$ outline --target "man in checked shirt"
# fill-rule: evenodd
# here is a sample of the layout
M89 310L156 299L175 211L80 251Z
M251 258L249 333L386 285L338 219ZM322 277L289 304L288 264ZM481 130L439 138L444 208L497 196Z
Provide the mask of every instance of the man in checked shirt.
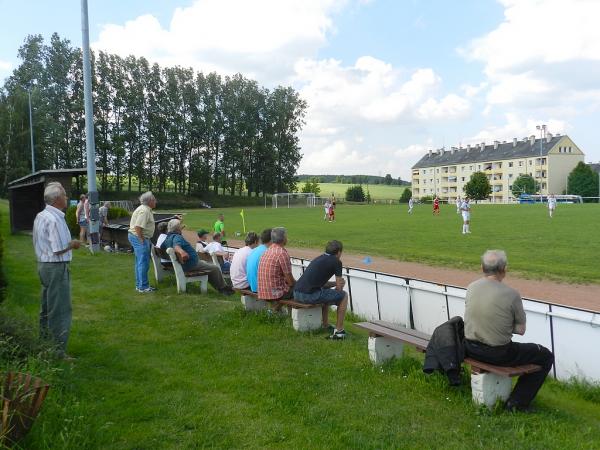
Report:
M284 227L272 228L271 235L271 245L261 257L258 270L258 298L262 300L272 301L276 301L293 298L293 289L295 282L292 272L290 257L285 247L287 243L287 231ZM278 311L282 308L278 303L274 310Z
M59 356L66 360L74 359L66 354L67 341L70 333L72 312L71 305L71 288L69 264L72 258L72 250L80 248L80 241L71 239L70 232L66 224L64 210L67 206L67 195L61 184L57 182L51 182L46 186L44 193L45 209L36 215L33 230L33 242L38 264L38 273L42 287L40 318L40 333L42 337L52 338L57 343Z

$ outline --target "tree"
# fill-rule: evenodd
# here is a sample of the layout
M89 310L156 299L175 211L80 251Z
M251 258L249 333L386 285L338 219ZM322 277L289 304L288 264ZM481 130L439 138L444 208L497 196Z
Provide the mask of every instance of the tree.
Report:
M392 180L391 174L386 174L384 180L384 184L389 185L391 185L393 182L393 178Z
M514 197L518 197L522 194L532 194L536 192L537 185L533 177L527 174L521 174L514 182L512 186L512 193Z
M312 179L307 180L301 190L302 193L313 193L317 196L319 196L321 190L319 184L319 180L315 177L310 178Z
M360 202L364 202L365 200L365 194L363 189L361 185L359 185L349 186L346 192L345 199L348 201Z
M574 195L579 195L583 197L595 197L599 196L599 174L594 171L591 166L580 161L575 168L571 172L568 177L567 183L568 189L568 193Z
M469 182L467 182L463 189L467 196L472 199L477 200L483 200L488 198L491 193L492 189L486 175L482 172L476 172L471 175Z
M400 199L399 200L400 203L408 203L408 202L412 196L412 192L411 189L407 188L402 192Z

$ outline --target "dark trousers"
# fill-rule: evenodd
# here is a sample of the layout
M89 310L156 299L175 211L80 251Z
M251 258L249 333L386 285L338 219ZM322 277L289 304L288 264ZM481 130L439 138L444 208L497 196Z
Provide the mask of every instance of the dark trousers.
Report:
M39 321L41 338L53 338L58 345L58 349L61 356L65 354L71 326L72 313L69 263L65 262L59 263L46 263L38 262L38 273L42 287Z
M511 342L502 346L491 346L475 341L465 340L465 349L468 356L479 361L501 366L515 366L529 364L537 364L543 367L540 371L520 376L509 398L510 403L527 408L541 387L554 362L554 356L552 352L539 344Z

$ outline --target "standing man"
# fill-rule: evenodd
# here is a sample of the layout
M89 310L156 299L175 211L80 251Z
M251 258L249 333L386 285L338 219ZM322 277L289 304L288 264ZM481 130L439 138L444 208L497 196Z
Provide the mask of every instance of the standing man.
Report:
M439 206L439 199L437 195L436 195L433 202L433 215L439 215L440 211Z
M51 182L46 186L44 193L45 209L36 215L33 228L33 243L38 265L38 273L42 287L41 303L39 323L41 337L52 337L57 343L59 356L66 360L74 359L66 354L66 349L72 321L71 288L69 264L72 258L72 249L80 248L80 241L72 239L65 220L65 215L63 211L67 206L67 198L65 190L59 182Z
M409 200L408 204L409 208L408 213L411 214L414 206L414 201L412 196Z
M329 217L329 213L331 205L329 198L325 201L324 206L324 220L328 220Z
M260 259L271 244L271 236L272 228L264 229L260 235L261 245L252 250L247 259L246 266L246 270L247 280L251 291L256 293L258 290L258 271Z
M549 217L552 218L553 216L554 211L556 207L556 198L554 194L550 194L547 201L548 201L548 205Z
M337 305L337 316L336 325L330 338L338 340L347 337L344 328L344 321L348 300L348 295L343 289L346 282L342 276L342 268L341 257L343 246L340 241L332 240L327 243L325 253L311 261L311 262L297 282L294 287L294 299L301 303L322 306L322 323L324 328L328 328L329 324L328 314L330 305ZM327 281L335 274L335 282Z
M99 208L99 227L100 225L99 232L100 239L101 241L103 228L108 225L109 225L108 219L108 215L110 207L110 202L106 201L103 205L103 206Z
M149 293L157 290L149 285L148 274L151 248L152 246L151 240L155 230L155 223L152 209L156 208L156 199L152 192L148 191L143 194L139 197L140 205L132 214L130 222L130 227L128 231L128 238L134 252L135 258L135 269L136 291L142 293Z
M462 234L470 234L470 207L469 198L465 197L461 205L460 209L462 213L463 223Z
M215 223L213 227L214 233L220 233L221 238L224 240L225 238L225 229L224 220L224 216L222 213L218 215L218 219Z
M517 291L502 282L506 274L507 260L505 252L501 250L488 250L482 255L481 264L484 277L470 284L467 289L465 304L465 349L467 355L479 361L502 366L513 366L529 364L537 364L543 367L540 371L520 376L505 405L506 410L527 411L531 402L542 385L555 360L552 352L539 344L512 342L513 333L524 335L526 330L526 317L520 295Z
M462 202L460 196L457 196L455 203L456 205L456 212L458 215L461 211L460 210Z

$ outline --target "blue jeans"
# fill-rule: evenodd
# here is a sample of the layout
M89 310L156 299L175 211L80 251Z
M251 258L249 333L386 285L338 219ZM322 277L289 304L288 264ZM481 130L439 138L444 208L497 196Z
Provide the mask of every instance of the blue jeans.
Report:
M143 243L140 242L137 236L130 233L128 233L128 238L134 252L135 258L135 269L136 289L145 289L149 287L148 273L150 260L151 242L149 238L145 238Z
M322 288L312 293L305 293L295 290L294 293L294 299L300 303L317 305L322 304L334 305L339 306L343 299L344 299L345 293L344 291L339 291L335 289L326 289Z

